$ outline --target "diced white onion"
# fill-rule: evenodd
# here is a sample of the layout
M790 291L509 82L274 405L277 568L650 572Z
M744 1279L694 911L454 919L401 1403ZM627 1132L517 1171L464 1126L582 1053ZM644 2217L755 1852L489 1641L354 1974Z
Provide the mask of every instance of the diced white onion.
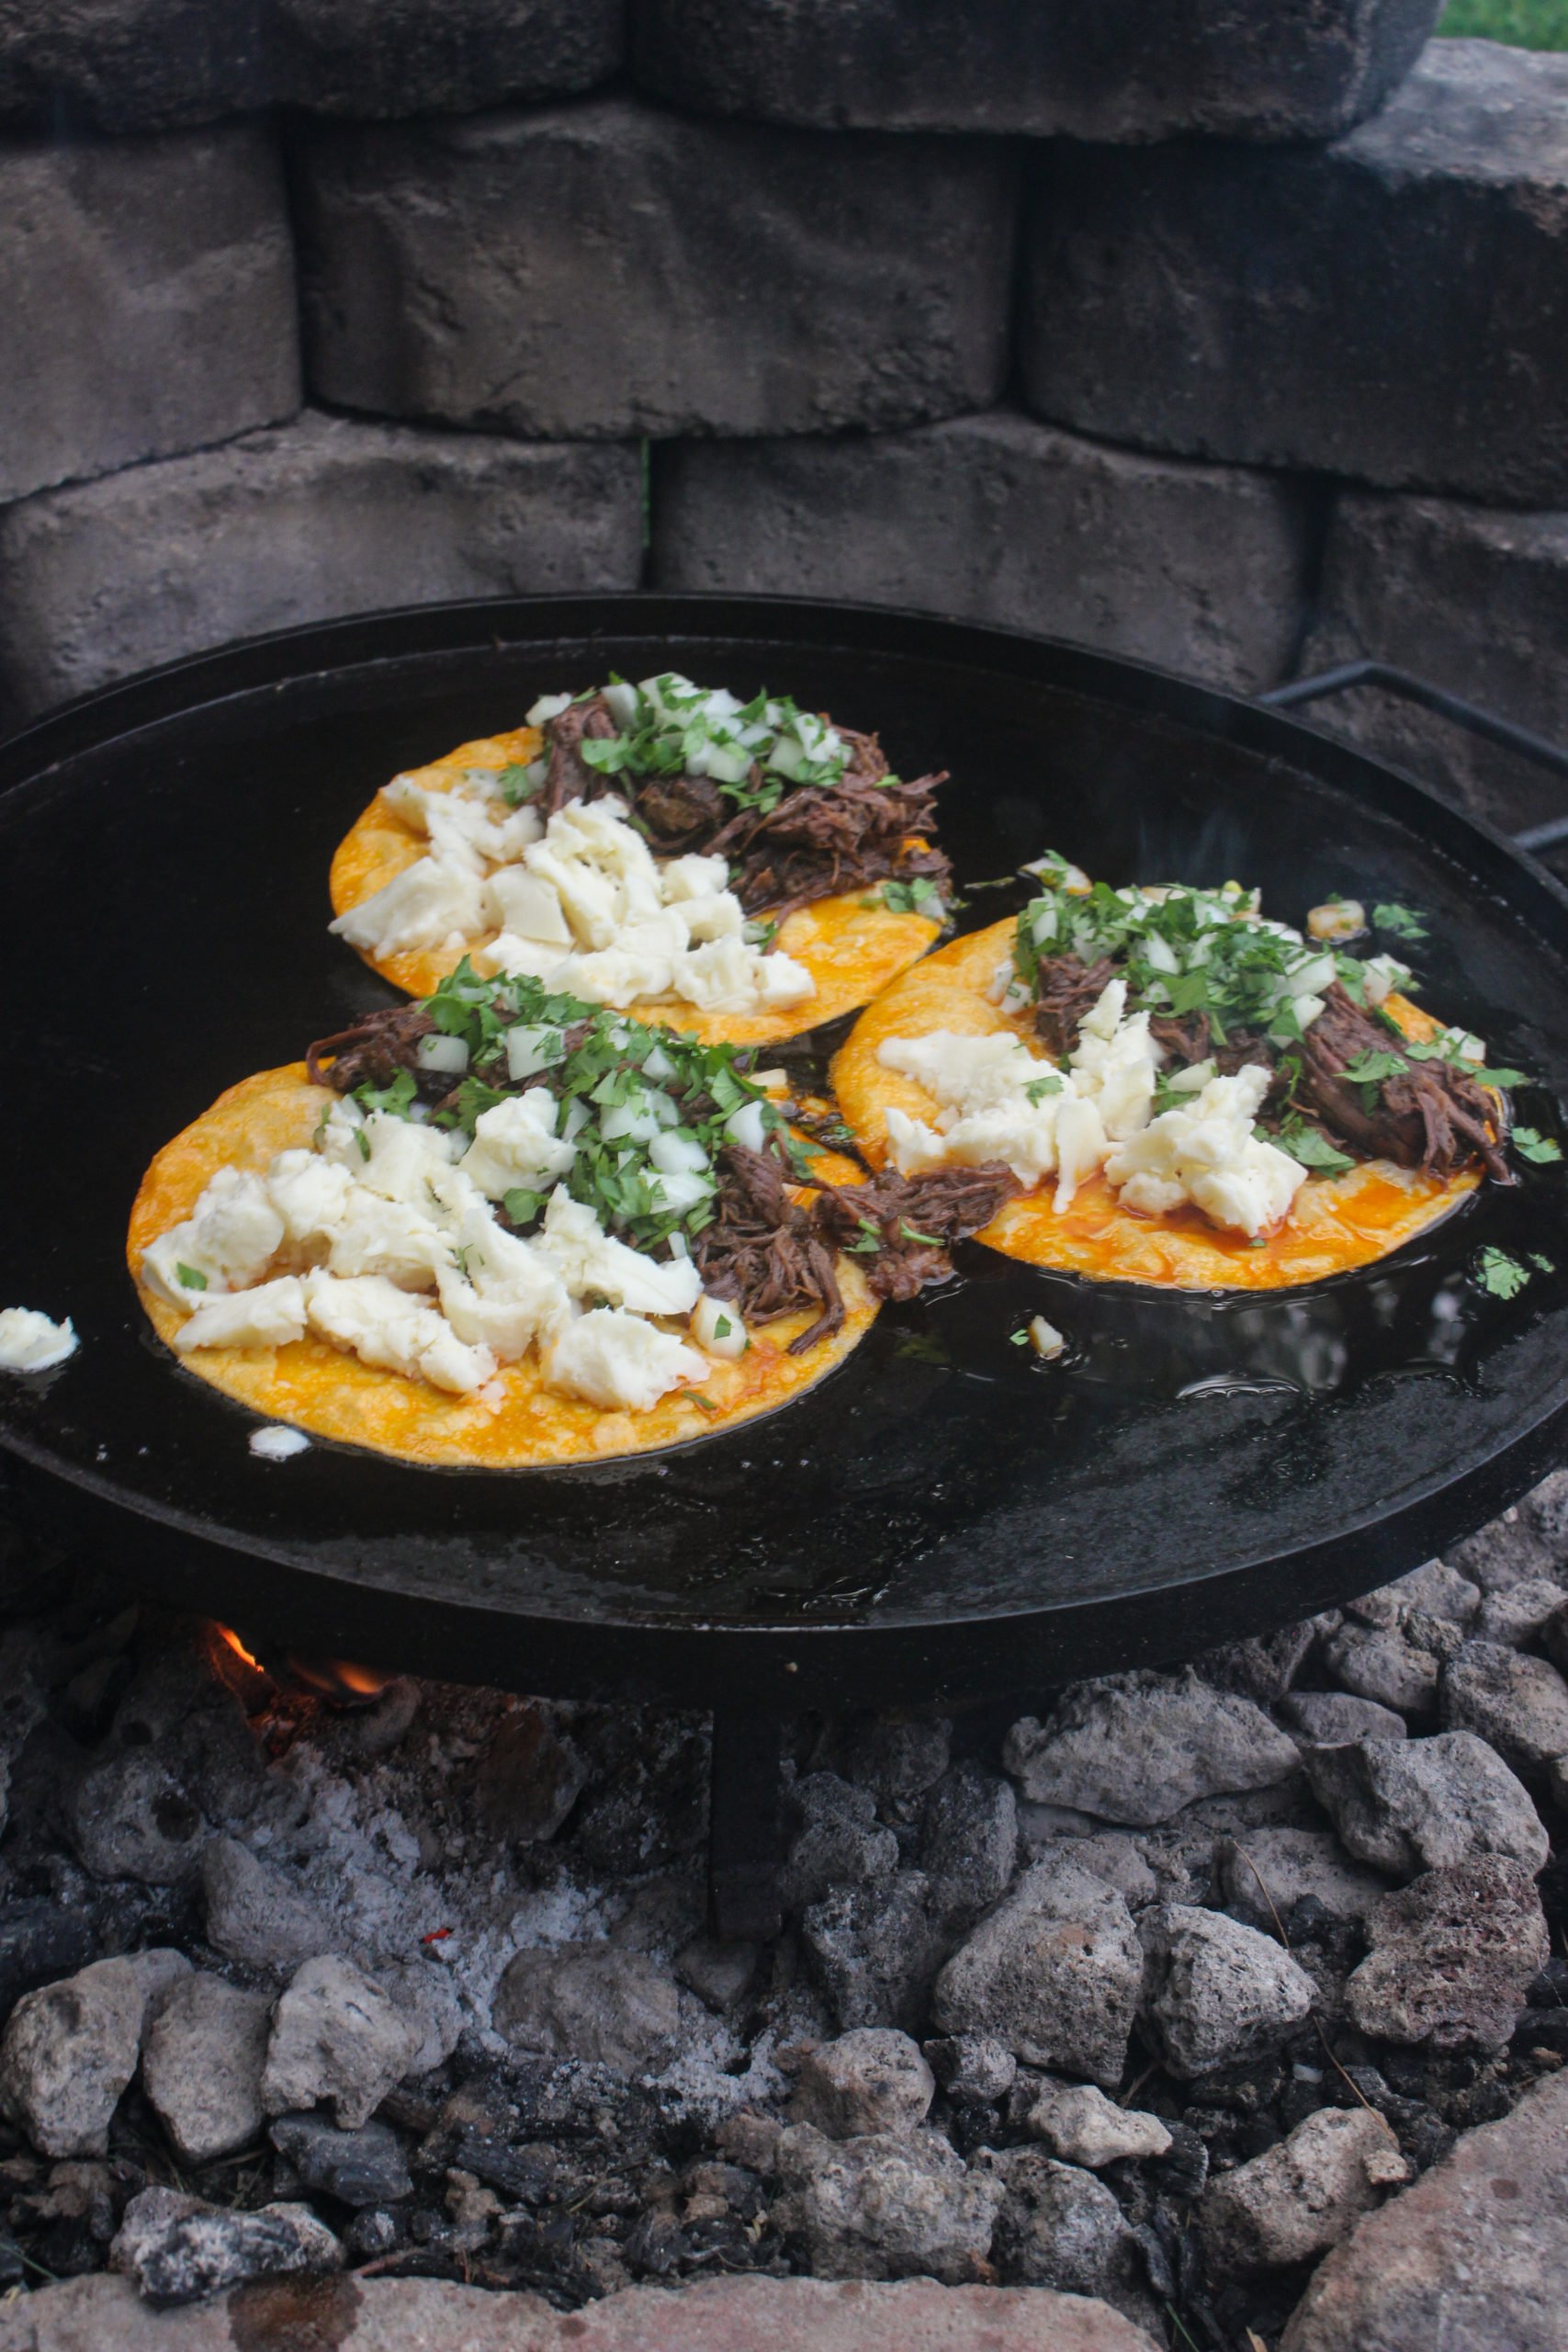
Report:
M1175 1073L1168 1081L1170 1091L1179 1092L1198 1091L1216 1075L1217 1064L1213 1057Z
M674 1067L660 1045L656 1044L646 1057L641 1066L643 1074L646 1078L657 1080L662 1080L674 1075Z
M637 717L639 697L636 686L621 681L606 686L603 691L603 697L617 725L624 731L629 731L635 725Z
M695 1138L660 1130L649 1146L649 1159L653 1166L663 1173L705 1170L709 1165L707 1155Z
M1035 1315L1027 1326L1030 1343L1035 1352L1041 1359L1048 1361L1060 1356L1065 1351L1066 1343L1064 1335L1042 1315Z
M525 714L525 724L534 727L541 727L557 718L570 707L573 698L567 693L542 695L536 700Z
M746 1148L760 1151L764 1148L765 1133L761 1103L751 1100L729 1115L725 1124L725 1133L731 1141Z
M468 1046L461 1037L432 1032L418 1040L416 1046L416 1061L423 1069L457 1075L468 1070L470 1057Z
M1319 995L1331 986L1336 976L1337 967L1332 956L1325 955L1310 958L1294 968L1288 976L1287 988L1290 994L1298 999Z
M699 1300L691 1316L689 1327L692 1337L705 1352L722 1359L733 1360L742 1356L748 1344L746 1330L738 1308L730 1302L719 1300L705 1293Z
M515 1027L507 1032L506 1047L509 1074L513 1081L520 1081L550 1067L560 1058L561 1032L547 1025Z

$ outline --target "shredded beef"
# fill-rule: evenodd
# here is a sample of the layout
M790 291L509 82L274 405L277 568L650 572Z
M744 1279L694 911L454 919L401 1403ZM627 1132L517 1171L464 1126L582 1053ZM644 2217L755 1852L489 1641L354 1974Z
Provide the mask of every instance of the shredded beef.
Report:
M1325 992L1323 1011L1306 1030L1299 1051L1302 1067L1296 1094L1335 1136L1366 1157L1382 1157L1446 1178L1479 1156L1490 1175L1503 1183L1513 1181L1494 1130L1496 1115L1487 1094L1474 1080L1443 1060L1406 1061L1402 1072L1374 1085L1345 1078L1344 1072L1362 1053L1399 1053L1397 1038L1354 1002L1337 978Z
M416 1069L415 1052L419 1040L434 1029L433 1018L418 1005L405 1005L370 1013L352 1027L311 1043L307 1051L307 1071L311 1081L347 1094L361 1084L389 1085L400 1069ZM334 1057L329 1067L322 1067L322 1057Z
M1071 1053L1077 1046L1080 1023L1119 969L1114 960L1106 956L1087 966L1075 953L1043 957L1037 970L1035 1027L1050 1051L1058 1057Z
M831 1252L816 1234L808 1215L789 1198L790 1171L780 1152L771 1148L760 1152L731 1145L722 1153L716 1218L690 1244L706 1292L736 1303L746 1320L762 1322L812 1306L820 1310L811 1326L790 1343L789 1352L799 1354L840 1329L845 1316Z
M1234 1075L1249 1063L1274 1067L1278 1052L1270 1041L1258 1034L1242 1030L1228 1033L1224 1042L1215 1041L1208 1014L1201 1010L1184 1015L1154 1015L1150 1022L1150 1035L1165 1052L1183 1067L1190 1067L1212 1057L1220 1075Z
M942 1168L908 1178L886 1168L863 1184L841 1187L822 1185L814 1213L817 1228L834 1248L862 1253L870 1291L883 1299L904 1300L953 1272L947 1251L953 1243L988 1224L1004 1201L1021 1189L1010 1169L996 1162L979 1166Z
M695 849L725 824L729 808L716 786L708 779L682 774L647 779L637 787L634 806L657 853L678 854Z
M547 818L576 799L587 800L619 787L620 780L602 775L583 762L579 748L583 740L609 740L621 732L602 695L595 695L583 702L574 703L543 728L547 757L547 777L536 805Z
M942 851L919 842L935 826L934 794L945 773L891 786L850 770L833 786L806 786L786 793L771 811L739 810L705 846L732 859L732 885L748 912L782 916L818 899L886 878L945 880L952 869Z

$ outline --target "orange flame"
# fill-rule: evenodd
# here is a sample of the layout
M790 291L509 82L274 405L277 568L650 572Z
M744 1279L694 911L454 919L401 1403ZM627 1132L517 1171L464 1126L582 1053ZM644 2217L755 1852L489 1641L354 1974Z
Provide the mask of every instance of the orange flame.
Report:
M259 1674L264 1671L259 1661L246 1647L236 1633L232 1629L218 1623L215 1629L225 1645L249 1668Z

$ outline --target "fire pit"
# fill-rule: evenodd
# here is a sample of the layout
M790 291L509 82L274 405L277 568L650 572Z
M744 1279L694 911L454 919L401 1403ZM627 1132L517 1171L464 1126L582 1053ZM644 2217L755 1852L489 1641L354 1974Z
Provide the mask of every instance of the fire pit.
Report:
M725 1926L765 1930L778 1718L807 1706L960 1702L1165 1659L1299 1616L1414 1566L1510 1501L1550 1464L1568 1401L1568 1272L1547 1266L1515 1302L1487 1297L1469 1272L1483 1244L1540 1242L1541 1191L1494 1192L1377 1268L1272 1297L1168 1296L1024 1269L970 1247L956 1285L882 1317L866 1344L828 1383L776 1418L664 1456L547 1474L436 1473L322 1444L283 1464L250 1453L252 1419L179 1371L144 1330L120 1259L123 1210L151 1150L242 1070L278 1060L386 995L326 934L321 882L331 845L378 780L437 744L501 725L562 678L666 667L786 684L805 701L881 718L891 756L951 767L944 823L961 883L1002 876L1052 842L1099 873L1259 881L1270 904L1303 905L1341 886L1428 910L1442 1001L1555 1091L1568 1081L1568 895L1495 836L1394 772L1278 715L1136 665L1046 641L913 617L759 599L616 597L456 605L292 633L186 664L85 703L15 741L0 764L0 922L19 954L9 1013L63 1094L90 1084L94 1110L19 1170L0 1262L0 1291L73 1312L85 1344L69 1365L0 1399L0 1447L21 1492L51 1527L101 1544L168 1600L222 1617L243 1642L527 1691L698 1705L716 1713L715 1835ZM1009 1341L1039 1311L1068 1336L1063 1366L1033 1368Z

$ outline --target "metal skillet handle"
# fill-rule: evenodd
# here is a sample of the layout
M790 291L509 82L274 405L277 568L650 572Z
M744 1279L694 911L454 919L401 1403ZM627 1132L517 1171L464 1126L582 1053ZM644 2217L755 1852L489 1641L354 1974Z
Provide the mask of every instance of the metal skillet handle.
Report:
M1568 777L1568 752L1539 735L1401 669L1372 660L1360 660L1289 683L1255 697L1263 706L1280 708L1313 702L1360 686L1378 687L1429 708L1448 719L1554 773ZM1516 833L1512 838L1517 847L1535 853L1568 840L1568 814Z

